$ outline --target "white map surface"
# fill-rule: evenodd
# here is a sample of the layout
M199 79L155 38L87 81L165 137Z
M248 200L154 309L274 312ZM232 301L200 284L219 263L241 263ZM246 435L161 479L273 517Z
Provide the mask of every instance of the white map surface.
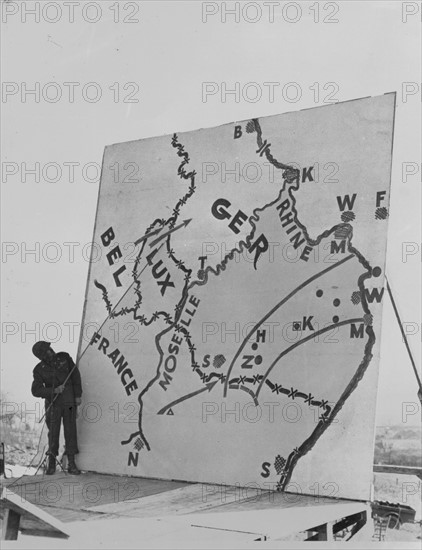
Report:
M225 484L357 498L369 498L387 231L395 94L387 94L303 111L233 123L218 127L113 145L105 150L86 300L78 362L84 385L84 413L79 421L80 461L82 468L114 473Z

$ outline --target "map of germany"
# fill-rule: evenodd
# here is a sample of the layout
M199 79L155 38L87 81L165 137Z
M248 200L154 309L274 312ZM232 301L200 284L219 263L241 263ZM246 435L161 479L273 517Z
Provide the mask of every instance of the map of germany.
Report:
M192 455L214 464L209 448L226 456L225 474L207 473L202 481L241 483L243 479L270 482L274 488L287 491L297 462L317 445L319 439L341 416L343 407L356 389L364 384L366 370L373 364L382 304L392 127L393 94L377 98L233 124L211 129L128 143L125 154L117 144L107 163L120 157L122 165L136 154L142 176L140 183L111 185L104 174L94 235L106 252L106 259L90 266L85 319L98 325L80 352L79 363L86 361L93 380L121 378L120 397L136 403L136 426L123 423L110 429L119 439L120 450L129 453L125 468L144 466L146 475L201 481L199 467L189 461ZM317 135L312 115L324 121L332 133L327 145ZM374 162L374 170L368 169L368 143L375 134L378 142L371 142L385 163ZM137 338L115 338L115 325L134 327ZM104 392L95 394L95 400L113 399L115 384L103 382ZM339 173L336 181L322 179L321 168L335 164ZM173 472L166 457L181 448L182 459ZM356 127L344 139L341 121L343 116ZM369 122L368 111L377 122L384 113L384 132ZM365 128L358 125L361 112L368 118ZM281 411L286 422L274 421ZM353 416L339 421L353 424ZM368 405L369 420L374 406Z

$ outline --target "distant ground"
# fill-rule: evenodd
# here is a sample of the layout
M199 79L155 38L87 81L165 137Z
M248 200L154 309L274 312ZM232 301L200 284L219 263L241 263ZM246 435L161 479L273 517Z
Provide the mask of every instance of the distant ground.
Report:
M33 418L26 420L18 414L7 413L1 415L1 441L4 445L6 475L11 477L10 468L17 465L23 467L31 465L36 467L42 459L47 448L47 429Z
M422 444L421 440L422 434L421 426L414 426L401 425L397 426L384 426L376 428L376 437L374 453L374 464L386 464L406 466L415 466L422 467Z

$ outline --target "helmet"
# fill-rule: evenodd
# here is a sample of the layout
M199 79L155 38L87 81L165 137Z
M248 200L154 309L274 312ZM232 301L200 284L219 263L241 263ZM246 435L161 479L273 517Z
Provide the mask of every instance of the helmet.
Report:
M42 341L37 341L32 348L33 353L38 359L42 360L44 357L46 351L50 348L51 344L50 342Z

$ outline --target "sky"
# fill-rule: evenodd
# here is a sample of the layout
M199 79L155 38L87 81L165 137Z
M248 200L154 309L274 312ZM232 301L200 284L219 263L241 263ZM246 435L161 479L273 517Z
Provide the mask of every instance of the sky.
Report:
M35 361L30 348L39 339L52 341L55 348L76 356L84 302L103 151L105 146L114 143L214 126L228 122L266 116L395 91L397 95L386 271L419 369L421 337L420 294L421 249L420 238L420 110L420 8L417 2L217 2L67 2L2 2L2 101L1 106L2 166L1 203L2 225L2 321L1 384L8 401L33 408L36 401L29 393ZM421 423L416 382L389 299L384 298L377 424ZM222 93L238 88L238 95ZM259 89L260 98L248 93ZM269 82L276 83L271 96Z

